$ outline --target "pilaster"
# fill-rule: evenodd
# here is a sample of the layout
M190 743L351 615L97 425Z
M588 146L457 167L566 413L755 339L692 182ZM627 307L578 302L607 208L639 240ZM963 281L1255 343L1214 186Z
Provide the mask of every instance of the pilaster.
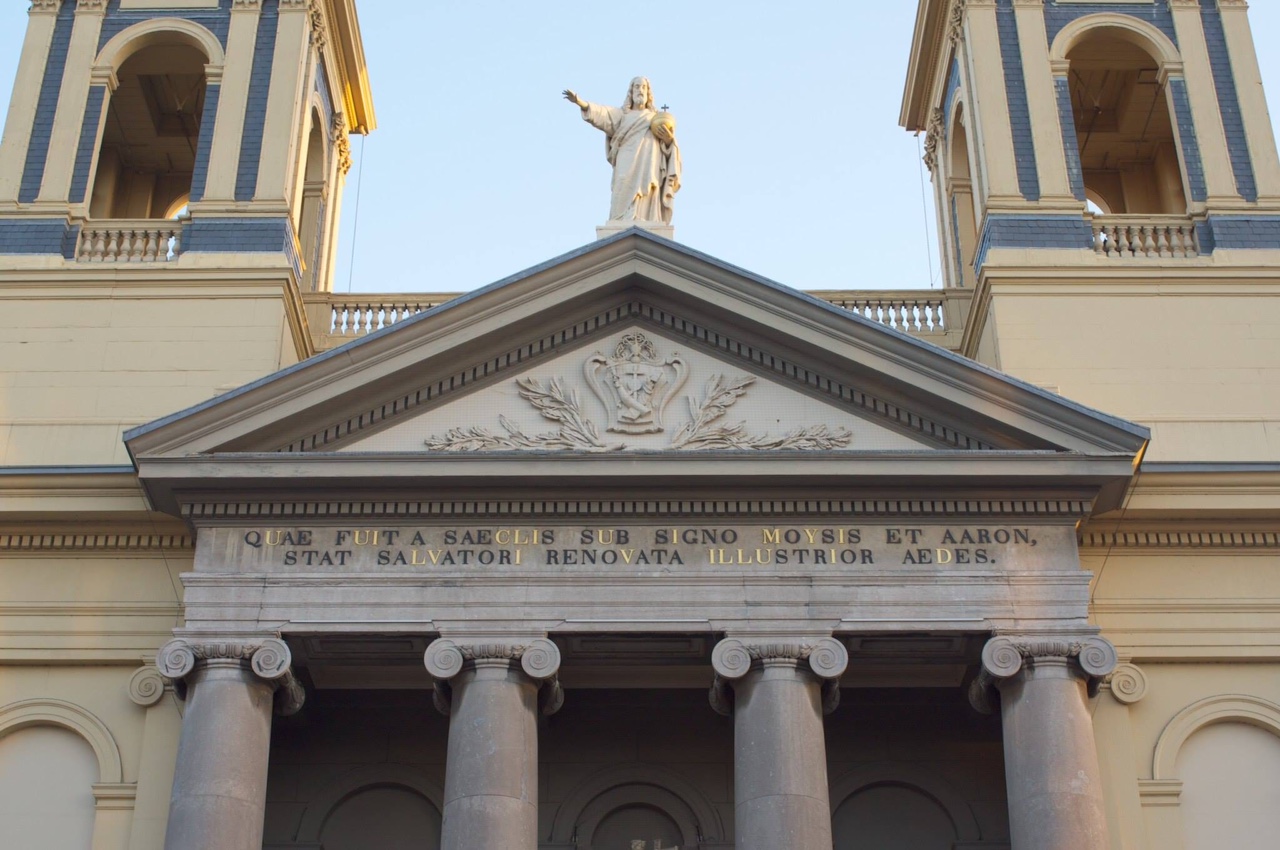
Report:
M312 45L312 11L307 0L280 0L275 46L254 200L275 203L287 210L299 148L306 144L306 139L301 137L299 116L305 100Z
M1242 0L1219 0L1218 5L1224 30L1257 188L1259 204L1280 205L1280 158L1267 104L1255 45L1247 15L1248 5Z
M987 182L985 195L989 209L1025 207L1019 184L997 18L996 0L968 0L962 3L962 48L973 70L969 92L970 108L976 120L970 121L970 132L975 134L975 146L981 164L976 166Z
M554 713L563 701L557 678L561 655L555 644L543 637L523 638L509 636L472 638L439 638L428 647L423 661L436 682L436 707L450 716L441 846L445 850L466 850L477 847L534 850L538 847L538 712Z
M1121 663L1105 680L1094 708L1093 719L1108 818L1111 827L1111 849L1116 850L1143 850L1149 846L1143 826L1144 821L1136 767L1137 762L1129 707L1145 697L1148 687L1146 676L1140 668L1130 663Z
M31 6L28 25L20 55L16 77L0 147L0 208L17 203L19 189L36 117L42 82L62 0L36 0Z
M230 202L234 200L253 66L253 60L261 14L261 0L237 0L232 6L228 34L225 65L220 84L219 98L208 169L202 200Z
M188 701L180 738L165 840L165 850L258 850L262 845L269 757L272 708L283 715L299 711L305 694L291 671L291 654L285 642L274 638L251 641L192 641L178 638L163 646L156 660L161 675L174 682L175 690Z
M1203 165L1209 206L1238 205L1239 201L1209 55L1198 0L1169 0L1185 72L1185 84Z
M97 47L107 5L106 0L77 0L76 12L53 125L49 149L37 203L63 205L68 202L85 111L89 98L92 71L98 51Z
M830 850L832 846L831 820L823 715L835 709L839 696L838 682L848 663L847 649L832 637L728 637L715 646L711 660L716 676L710 695L712 706L722 714L733 714L735 751L735 828L737 850L761 850L784 847L794 850Z
M176 751L181 732L182 718L177 709L173 689L154 666L148 665L137 669L128 683L129 698L146 713L137 774L137 790L128 846L130 850L152 850L163 845L176 762Z
M1110 842L1092 719L1086 699L1117 666L1115 647L1098 636L1047 636L996 636L982 650L982 671L971 687L970 698L977 709L991 712L991 686L998 690L1003 727L1012 850L1073 850L1109 847Z
M1021 58L1040 184L1042 206L1064 207L1081 211L1083 206L1074 196L1067 168L1067 156L1057 103L1055 80L1050 64L1047 33L1044 14L1044 0L1014 0L1013 4L1019 38Z

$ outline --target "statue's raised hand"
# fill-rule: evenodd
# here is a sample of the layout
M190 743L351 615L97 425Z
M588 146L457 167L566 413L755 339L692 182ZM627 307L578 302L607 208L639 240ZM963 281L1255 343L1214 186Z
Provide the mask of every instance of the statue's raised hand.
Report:
M564 98L570 102L580 107L584 107L586 105L580 99L574 91L565 89L563 93Z

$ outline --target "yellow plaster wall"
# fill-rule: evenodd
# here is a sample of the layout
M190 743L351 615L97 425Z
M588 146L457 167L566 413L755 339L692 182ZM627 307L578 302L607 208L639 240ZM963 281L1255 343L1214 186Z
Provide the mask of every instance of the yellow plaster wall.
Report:
M41 287L41 291L11 291L0 298L4 319L0 324L0 466L124 464L129 462L120 438L122 431L200 402L272 372L295 361L296 352L278 287L258 294L231 289L162 296L156 288L131 292L104 286L89 292Z
M1280 459L1280 313L1276 313L1274 292L1248 292L1247 283L1210 279L1201 284L1173 285L1150 280L1131 285L1067 288L1048 283L1024 286L999 284L994 287L992 317L997 334L999 365L1005 372L1039 385L1051 386L1067 398L1152 427L1153 441L1146 460L1264 461Z

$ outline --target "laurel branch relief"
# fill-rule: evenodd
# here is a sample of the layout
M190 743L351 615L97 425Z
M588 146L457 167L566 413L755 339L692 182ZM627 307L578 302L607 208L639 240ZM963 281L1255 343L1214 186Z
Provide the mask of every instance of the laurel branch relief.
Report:
M682 388L688 376L688 365L678 354L661 361L652 341L639 332L623 337L610 358L598 353L589 358L584 366L584 378L611 416L605 433L628 434L666 433L662 418L672 397ZM541 416L556 425L556 430L528 435L504 416L499 417L502 434L480 426L460 427L426 440L428 450L442 452L521 450L606 452L627 449L627 444L603 438L597 425L584 414L579 394L555 377L545 383L527 376L516 381L520 396L534 406ZM817 425L796 429L780 436L751 434L744 423L728 424L722 421L736 402L744 396L756 378L745 376L729 379L717 374L709 378L701 400L693 395L686 396L691 418L673 433L669 448L677 450L769 450L820 451L848 447L853 435L848 429Z

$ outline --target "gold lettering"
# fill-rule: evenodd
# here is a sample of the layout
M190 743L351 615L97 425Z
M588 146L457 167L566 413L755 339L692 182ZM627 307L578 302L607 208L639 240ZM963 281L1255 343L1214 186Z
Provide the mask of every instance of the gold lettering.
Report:
M936 564L948 564L953 562L953 550L945 548L936 549Z
M774 528L776 529L763 529L763 542L766 544L779 544L782 542L781 537L781 529Z
M428 562L424 559L420 560L420 558L424 553L420 550L411 550L411 565L418 566L427 565Z
M811 546L817 542L817 529L810 529L806 528L804 530L809 542Z
M510 542L511 532L506 529L499 529L495 531L494 540L497 545L506 545Z

